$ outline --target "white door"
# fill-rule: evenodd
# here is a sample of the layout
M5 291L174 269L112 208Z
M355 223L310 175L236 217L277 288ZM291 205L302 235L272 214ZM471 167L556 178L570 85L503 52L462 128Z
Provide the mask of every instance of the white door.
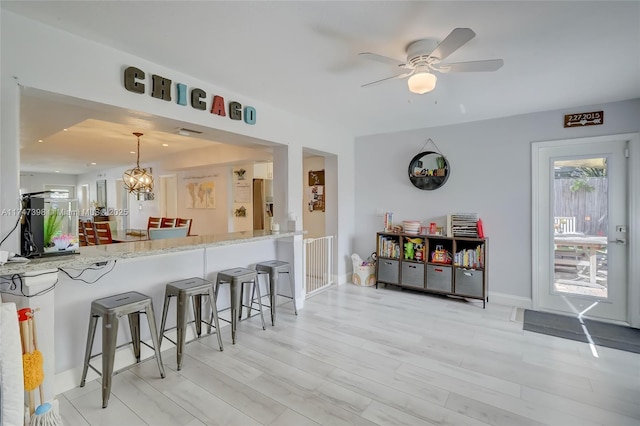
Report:
M628 322L629 293L628 276L628 208L627 197L628 139L612 136L534 143L532 148L533 168L533 272L534 308L539 310Z
M126 229L130 228L129 222L130 214L129 199L129 195L128 191L124 188L124 181L119 178L116 182L116 210L117 214L115 219L117 224L117 229Z
M175 175L160 176L160 215L164 217L170 217L174 218L178 216L177 211L177 179Z

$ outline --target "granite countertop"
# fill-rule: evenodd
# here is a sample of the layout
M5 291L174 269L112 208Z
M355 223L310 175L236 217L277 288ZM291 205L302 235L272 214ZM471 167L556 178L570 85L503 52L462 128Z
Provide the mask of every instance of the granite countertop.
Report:
M127 259L176 252L209 248L220 246L303 235L304 231L274 233L270 231L257 230L231 233L195 236L167 239L140 241L81 247L78 250L78 254L71 254L59 256L31 259L28 263L22 262L8 262L0 267L0 275L8 275L28 273L38 271L53 270L64 267L75 268L83 268L99 262L104 262L112 260Z

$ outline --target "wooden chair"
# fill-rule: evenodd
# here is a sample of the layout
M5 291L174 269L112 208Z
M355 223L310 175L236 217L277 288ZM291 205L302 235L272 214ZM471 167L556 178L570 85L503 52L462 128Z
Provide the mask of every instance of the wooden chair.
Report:
M176 226L177 218L174 218L162 217L161 222L160 228L172 228Z
M97 238L99 244L109 244L113 243L111 231L110 226L108 222L96 222L94 225Z
M571 234L576 233L576 217L554 217L554 229L556 233L565 234Z
M82 224L87 245L90 246L98 244L98 240L95 227L95 223L91 221L83 221Z
M148 222L147 229L154 228L160 228L161 224L161 218L159 217L149 217Z
M79 219L78 224L78 238L79 246L87 246L87 242L86 237L84 232L83 221Z
M184 227L184 226L188 227L188 231L187 236L191 235L190 233L192 221L192 219L178 218L177 217L176 227Z

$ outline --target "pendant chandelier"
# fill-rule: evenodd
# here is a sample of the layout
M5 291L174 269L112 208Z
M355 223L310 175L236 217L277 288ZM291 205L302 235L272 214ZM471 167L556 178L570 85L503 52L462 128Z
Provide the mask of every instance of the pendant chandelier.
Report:
M144 193L151 193L153 190L153 178L150 172L145 169L140 168L139 162L140 154L140 137L144 133L137 132L133 132L133 135L137 136L137 158L136 167L132 169L126 170L123 174L124 187L128 190L129 193L135 193L139 194Z

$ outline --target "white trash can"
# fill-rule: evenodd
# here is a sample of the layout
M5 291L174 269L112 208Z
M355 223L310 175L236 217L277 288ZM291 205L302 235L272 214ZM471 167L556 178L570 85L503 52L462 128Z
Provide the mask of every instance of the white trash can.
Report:
M372 286L376 284L375 268L375 264L363 261L358 254L353 253L351 257L352 258L353 266L352 283L357 285L364 286Z

